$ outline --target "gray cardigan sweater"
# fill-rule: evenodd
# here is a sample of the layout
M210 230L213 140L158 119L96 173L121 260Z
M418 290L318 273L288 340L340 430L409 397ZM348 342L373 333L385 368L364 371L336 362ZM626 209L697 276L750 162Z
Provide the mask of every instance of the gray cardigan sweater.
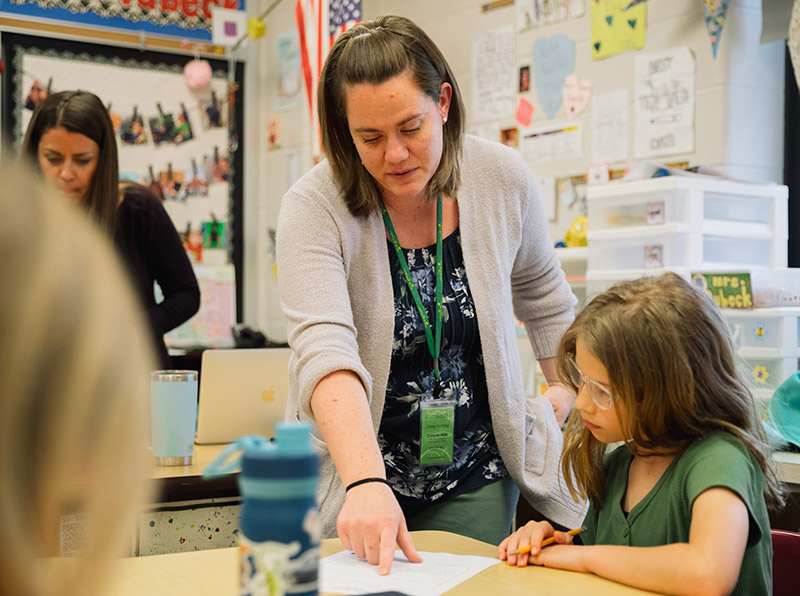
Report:
M585 507L571 499L558 469L563 437L548 399L525 399L515 327L515 316L524 323L537 358L555 356L562 333L572 321L575 302L549 238L547 222L535 177L517 152L505 146L466 135L460 164L462 183L458 193L459 221L464 261L477 316L486 374L491 415L498 447L506 467L528 502L548 518L573 528L581 523ZM376 434L380 424L388 378L394 327L393 291L384 225L379 211L366 218L352 217L325 161L303 176L284 196L280 211L277 238L278 278L283 311L288 321L288 340L295 353L290 362L290 388L286 419L311 420L313 440L321 459L319 494L324 537L336 536L336 518L344 500L344 489L309 408L310 397L319 380L338 369L356 372L365 387Z

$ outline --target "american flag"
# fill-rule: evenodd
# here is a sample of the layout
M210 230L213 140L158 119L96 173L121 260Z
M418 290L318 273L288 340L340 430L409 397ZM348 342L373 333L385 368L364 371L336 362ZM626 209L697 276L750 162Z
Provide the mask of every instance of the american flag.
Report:
M330 40L331 47L338 36L351 27L361 21L361 0L356 1L350 0L330 0L329 4Z
M360 21L362 17L361 0L296 0L295 14L299 37L302 68L309 108L309 116L312 134L312 152L316 162L321 153L321 139L316 108L316 99L317 85L322 67L330 49L339 35Z

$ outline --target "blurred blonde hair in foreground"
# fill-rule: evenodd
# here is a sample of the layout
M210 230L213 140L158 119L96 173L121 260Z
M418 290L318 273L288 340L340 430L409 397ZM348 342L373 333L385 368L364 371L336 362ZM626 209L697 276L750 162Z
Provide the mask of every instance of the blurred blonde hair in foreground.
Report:
M144 480L149 463L144 450L151 356L138 310L112 248L80 210L69 206L18 168L1 167L0 172L0 352L0 529L0 595L24 596L97 593L109 571L109 564L131 537L133 515L145 498ZM81 515L80 561L48 561L44 558L58 555L60 516Z

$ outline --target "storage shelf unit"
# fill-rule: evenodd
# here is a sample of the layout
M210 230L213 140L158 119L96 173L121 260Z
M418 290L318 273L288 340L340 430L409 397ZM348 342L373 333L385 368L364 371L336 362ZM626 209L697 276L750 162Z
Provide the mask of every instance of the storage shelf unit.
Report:
M693 272L750 272L755 305L759 307L759 299L784 304L796 294L800 302L800 274L787 268L788 192L786 186L750 184L704 177L673 176L639 181L621 181L589 186L587 195L588 213L588 253L586 279L588 300L618 281L658 275L671 270L689 281ZM786 378L798 370L800 307L782 307L724 311L737 344L737 349L762 414L766 417L772 393Z
M735 340L739 348L747 348L750 353L755 355L770 356L777 350L780 355L800 357L800 335L797 331L800 327L800 307L774 307L772 308L757 308L745 310L729 309L723 309L723 313L728 321Z
M588 271L675 267L696 270L729 270L734 267L787 267L788 195L785 185L754 185L702 178L673 176L632 182L622 181L588 187Z

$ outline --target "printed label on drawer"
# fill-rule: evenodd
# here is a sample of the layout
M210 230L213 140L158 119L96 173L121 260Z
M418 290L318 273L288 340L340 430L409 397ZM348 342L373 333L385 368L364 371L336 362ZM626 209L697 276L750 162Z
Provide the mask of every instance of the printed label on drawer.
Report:
M645 268L658 268L663 267L663 245L658 244L656 245L646 245L644 248L645 252L644 259Z
M657 225L664 224L665 218L665 212L664 214L665 205L663 201L657 201L647 203L647 220L646 218L647 225Z

